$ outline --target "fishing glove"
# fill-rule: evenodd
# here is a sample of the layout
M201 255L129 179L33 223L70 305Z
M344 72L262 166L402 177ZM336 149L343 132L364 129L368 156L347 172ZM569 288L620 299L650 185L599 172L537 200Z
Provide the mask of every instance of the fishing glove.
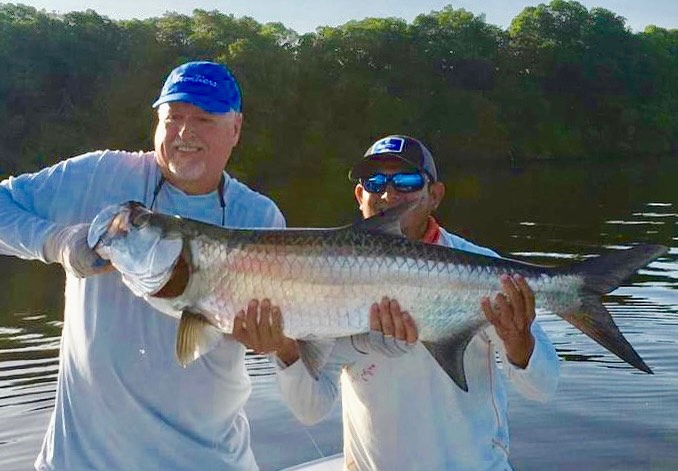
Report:
M377 352L391 358L400 356L410 351L414 345L407 343L407 341L398 339L390 335L384 335L381 331L371 330L370 332L351 336L351 341L352 345L356 351L366 354L370 352Z
M46 237L43 247L43 257L49 263L60 263L66 271L79 278L84 278L88 276L102 272L110 263L103 259L93 250L88 246L87 239L90 224L84 223L70 226L58 226Z

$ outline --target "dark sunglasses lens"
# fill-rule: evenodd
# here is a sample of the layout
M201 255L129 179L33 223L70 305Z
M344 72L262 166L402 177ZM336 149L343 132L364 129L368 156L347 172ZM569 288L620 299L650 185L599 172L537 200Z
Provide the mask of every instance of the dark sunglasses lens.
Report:
M406 174L399 174L393 175L392 179L394 186L398 191L403 192L411 192L418 191L422 189L425 183L425 179L423 175L419 173L410 173Z
M383 192L386 186L388 180L386 176L382 174L376 174L362 181L363 188L370 193L379 193Z

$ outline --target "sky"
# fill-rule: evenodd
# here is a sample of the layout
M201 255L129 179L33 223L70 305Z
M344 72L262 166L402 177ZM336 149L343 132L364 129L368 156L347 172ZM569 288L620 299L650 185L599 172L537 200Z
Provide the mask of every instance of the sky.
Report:
M194 9L215 10L238 17L249 16L261 23L280 22L299 33L313 32L318 26L337 26L351 20L360 20L367 17L396 17L411 21L419 14L440 10L449 3L456 9L463 8L477 15L486 14L486 22L504 28L527 6L534 6L550 0L465 0L461 1L407 0L195 0L25 0L13 0L12 3L21 3L51 12L62 13L91 9L112 19L124 19L158 17L167 11L171 11L190 15ZM587 8L600 7L605 8L627 19L626 24L635 32L643 31L648 24L668 28L678 28L678 0L579 0Z

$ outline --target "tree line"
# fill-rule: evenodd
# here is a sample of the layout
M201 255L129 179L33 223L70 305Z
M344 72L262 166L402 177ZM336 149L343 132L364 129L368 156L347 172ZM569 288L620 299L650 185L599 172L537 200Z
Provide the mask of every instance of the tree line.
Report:
M678 30L648 26L643 32L633 33L618 14L597 7L590 10L575 1L556 0L523 10L506 30L487 23L484 16L451 7L418 16L410 23L398 18L370 18L301 35L279 23L262 24L249 17L238 18L218 11L194 10L192 15L168 13L157 19L114 21L89 10L58 15L17 4L0 4L0 175L30 171L83 151L106 148L137 150L150 148L154 117L151 107L169 70L186 60L207 59L227 63L242 84L245 121L242 139L232 162L232 172L257 187L268 189L269 194L300 186L321 192L328 181L345 180L347 169L375 138L392 133L406 133L420 138L430 146L443 168L455 161L493 161L505 159L594 159L675 154L678 147Z

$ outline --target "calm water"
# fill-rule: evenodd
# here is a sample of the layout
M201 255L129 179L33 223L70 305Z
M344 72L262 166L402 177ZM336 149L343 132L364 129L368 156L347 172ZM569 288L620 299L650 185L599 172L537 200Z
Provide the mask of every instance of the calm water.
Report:
M515 467L520 470L678 470L678 161L644 164L545 164L522 169L495 168L448 170L448 192L440 218L445 226L502 252L540 263L566 263L570 258L597 253L601 247L622 248L637 242L661 243L672 247L669 255L651 264L609 296L607 304L620 328L655 372L652 376L637 372L558 319L547 314L540 318L563 360L560 387L554 400L546 405L532 403L512 394L510 407L511 453ZM3 288L0 297L0 471L30 470L53 406L58 363L63 277L57 268L0 257L0 278ZM325 423L306 428L297 423L278 398L270 364L262 357L250 356L247 363L253 379L253 393L247 408L251 421L255 452L263 470L275 470L341 450L341 432L338 406ZM280 203L292 225L336 225L349 220L354 215L349 197L340 215L297 214L294 204L282 198Z

